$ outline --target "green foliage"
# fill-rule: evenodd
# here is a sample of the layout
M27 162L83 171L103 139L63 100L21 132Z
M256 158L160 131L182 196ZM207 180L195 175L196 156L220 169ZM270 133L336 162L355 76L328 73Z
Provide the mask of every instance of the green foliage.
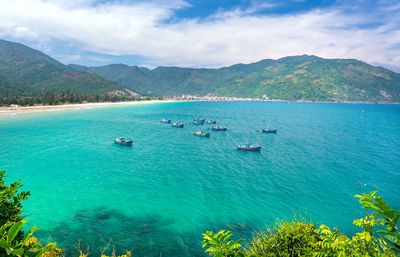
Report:
M370 209L374 212L370 215L371 219L375 219L380 216L383 220L380 220L386 229L379 230L378 233L384 234L384 238L393 243L393 249L400 253L400 233L398 225L399 220L400 216L400 211L393 210L390 205L385 202L381 196L375 196L378 191L374 191L367 194L365 193L361 196L362 195L357 195L354 197L359 198L359 201L363 208Z
M291 222L278 222L274 229L267 229L267 231L257 233L256 235L248 245L246 249L246 255L249 256L311 256L314 252L314 246L320 239L320 235L313 224L309 224L302 222L293 221Z
M8 222L17 222L22 220L21 214L22 208L21 201L26 200L30 194L30 192L22 191L18 193L18 191L22 185L21 186L21 181L15 182L5 186L4 176L6 178L5 171L0 171L0 224L5 224Z
M371 229L375 226L381 224L381 221L367 216L367 217L352 222L363 229L363 231L358 233L354 237L350 238L343 234L340 233L336 227L333 231L325 225L321 225L318 231L321 235L321 240L314 245L315 249L314 251L316 256L368 256L395 257L394 253L389 248L389 244L381 238L376 238Z
M138 92L143 93L150 91L158 95L172 95L179 96L183 94L188 94L202 96L212 92L220 96L254 97L261 97L265 94L272 99L304 100L319 101L364 101L375 102L379 101L394 102L400 102L400 75L380 67L375 67L356 60L346 59L325 59L314 56L305 55L282 58L278 60L264 60L249 64L239 64L228 67L216 69L200 69L169 67L161 67L151 70L135 66L119 65L110 65L98 67L88 67L73 65L69 66L76 70L93 73L126 86Z
M32 244L27 242L31 239L33 233L38 227L32 228L22 240L17 240L16 237L20 233L23 226L26 220L22 220L14 223L8 222L2 226L1 225L0 232L1 237L0 240L0 249L5 250L5 253L9 256L25 256L29 257L33 256L38 257L42 256L46 251L50 250L50 248L55 247L55 243L50 243L44 247L39 244Z
M83 95L79 93L73 93L68 89L65 93L63 90L60 94L50 93L45 93L35 97L14 96L2 98L0 98L0 106L8 106L12 104L16 104L22 106L29 106L41 104L46 105L52 105L77 103L88 102L118 102L122 101L143 100L123 94L108 94L98 95L100 94L92 95ZM156 97L149 97L144 99L145 100L150 100Z
M211 232L207 231L203 236L203 247L208 246L210 247L205 251L214 256L234 256L233 254L240 254L247 257L262 256L280 256L284 257L307 256L319 256L323 257L334 256L351 256L356 257L360 256L379 257L394 257L395 253L391 250L399 251L398 241L399 233L397 224L399 219L400 212L394 210L380 197L375 196L376 192L372 192L362 196L356 195L363 207L375 211L371 214L367 213L366 217L360 219L354 220L353 224L361 228L361 232L350 238L344 234L339 232L337 228L332 229L323 224L316 230L315 225L304 221L278 222L274 228L258 233L251 240L247 242L247 246L243 248L239 243L239 248L234 248L235 252L225 246L237 243L229 240L232 235L229 231L222 231L213 236ZM385 224L386 230L377 230L378 234L383 234L384 238L378 236L374 231Z
M121 255L117 256L114 254L111 256L109 256L102 254L101 257L132 257L132 255L130 251L127 251L126 254ZM87 257L90 255L84 254L80 254L79 257Z
M207 247L206 251L210 256L221 257L229 257L244 256L243 253L241 243L244 239L240 239L236 241L228 241L233 234L229 231L222 230L217 233L213 235L213 231L207 231L203 235L203 239L202 246L203 248Z
M120 84L106 80L96 75L71 69L37 50L32 49L24 45L3 40L0 40L0 96L6 97L14 94L20 96L38 95L45 92L54 93L59 93L68 89L75 93L87 94L92 95L97 94L101 94L125 89Z
M356 60L346 59L324 59L314 56L299 56L287 57L276 60L264 60L249 64L239 64L228 67L216 69L200 69L169 67L159 67L153 70L141 67L116 64L99 67L87 67L76 65L66 66L38 51L17 43L0 40L0 96L7 102L17 99L18 104L25 105L34 104L33 101L46 102L40 100L45 92L56 95L69 90L73 93L78 93L89 96L101 95L118 90L124 91L125 87L143 94L170 95L178 96L185 94L202 96L212 93L222 96L249 97L254 98L266 95L272 99L323 101L339 101L400 102L400 74L388 70L380 67L375 67Z
M22 230L23 226L28 220L23 220L21 216L22 208L21 202L27 199L30 193L25 191L18 192L21 186L21 181L12 183L7 186L5 184L4 177L6 177L5 172L1 170L0 175L0 252L0 256L20 256L29 257L33 256L38 257L54 257L62 255L62 251L56 247L56 243L49 243L44 247L32 236L34 232L39 227L33 227L25 236Z

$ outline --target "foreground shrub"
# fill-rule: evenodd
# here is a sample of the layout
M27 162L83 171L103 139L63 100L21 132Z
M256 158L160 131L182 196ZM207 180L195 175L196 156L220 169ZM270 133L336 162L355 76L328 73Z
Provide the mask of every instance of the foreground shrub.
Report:
M213 235L213 231L208 231L203 234L203 243L202 247L209 247L205 250L211 255L217 257L226 257L243 256L242 247L240 243L244 240L240 239L237 241L228 241L232 235L232 232L223 230Z
M278 222L274 228L265 230L267 231L257 233L255 237L249 242L245 251L247 256L311 256L315 247L316 242L320 240L321 237L313 224L309 224L302 222L293 221L291 222Z
M29 257L33 256L38 257L57 257L62 255L62 250L56 247L56 243L50 243L44 246L37 241L37 239L32 236L34 232L39 227L34 227L25 235L22 229L27 220L23 220L22 214L22 207L21 202L27 199L30 194L29 192L22 191L18 193L21 186L21 181L12 183L7 186L5 184L4 177L6 176L4 171L0 171L0 176L0 244L0 256L16 256L20 257L25 256Z
M355 197L360 199L359 201L363 208L369 209L373 210L373 214L369 216L374 219L378 219L385 227L377 232L384 235L384 238L393 244L392 249L400 254L400 233L398 224L400 217L400 211L393 210L390 205L385 202L381 196L376 196L377 190L368 194L364 193L363 195L356 195Z
M394 251L399 252L400 239L399 230L397 224L400 217L400 211L395 211L380 197L375 196L376 192L372 192L361 196L356 196L360 201L364 208L373 210L372 214L367 213L366 217L354 221L353 224L361 228L361 232L357 233L354 237L350 238L336 229L332 229L325 225L321 225L317 230L314 224L308 223L304 221L278 222L274 228L270 228L265 231L257 233L245 246L240 245L241 241L233 242L227 240L233 235L229 231L215 234L220 236L217 241L224 243L219 247L224 249L223 255L217 256L286 256L290 257L305 256L363 256L378 257L382 256L391 257L396 255ZM213 256L222 251L210 250L211 241L215 241L216 239L205 234L203 236L203 248L207 247L206 252ZM230 252L227 246L235 244L235 252ZM375 227L380 228L384 225L386 229L379 230L375 233ZM208 232L211 236L213 232ZM378 235L384 235L383 238Z

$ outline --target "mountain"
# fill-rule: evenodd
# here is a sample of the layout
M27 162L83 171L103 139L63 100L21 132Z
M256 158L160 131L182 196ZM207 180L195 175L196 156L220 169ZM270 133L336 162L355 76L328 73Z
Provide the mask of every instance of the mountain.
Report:
M124 90L125 87L118 83L107 80L97 75L72 69L64 65L39 51L20 44L3 40L0 40L0 96L6 96L11 94L22 95L36 95L43 92L56 93L69 89L72 92L78 92L84 94L101 94L118 90Z
M141 93L151 92L157 95L164 95L177 96L184 94L203 96L211 93L221 96L251 97L253 98L266 96L273 99L335 101L400 102L400 74L381 67L376 67L354 59L325 59L315 56L306 55L286 57L276 60L268 59L249 64L238 64L228 67L216 69L202 69L171 67L158 67L153 70L141 67L116 64L97 67L88 67L77 65L64 65L41 52L18 43L0 40L0 96L14 95L36 95L44 92L57 93L68 90L91 95L119 91L129 92L125 88Z
M381 67L376 67L354 59L325 59L315 56L304 55L287 57L276 60L268 59L249 64L238 64L228 67L216 69L201 69L170 67L158 67L153 70L141 67L116 64L97 67L87 67L75 65L68 65L73 69L92 73L122 84L126 87L141 93L150 91L155 94L175 96L185 94L202 96L211 93L221 96L254 97L266 96L273 99L336 101L400 102L400 74Z

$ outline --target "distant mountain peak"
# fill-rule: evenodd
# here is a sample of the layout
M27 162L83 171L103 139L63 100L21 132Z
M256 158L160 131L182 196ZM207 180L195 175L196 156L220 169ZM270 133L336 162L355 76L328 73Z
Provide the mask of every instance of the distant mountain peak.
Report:
M23 95L33 95L45 92L54 93L64 91L68 89L72 92L79 92L83 94L102 94L118 90L125 90L125 87L118 83L107 80L97 75L70 68L47 55L37 50L28 47L22 44L8 41L0 39L0 77L3 82L3 86L0 86L0 95L5 96L12 94Z
M185 94L202 96L214 91L218 96L261 97L266 96L272 99L325 101L357 101L380 102L400 102L400 74L353 59L326 59L313 55L299 55L280 58L276 60L270 59L265 59L249 64L238 64L217 69L205 69L170 67L160 66L152 70L144 68L132 69L124 69L120 66L107 66L86 68L85 71L91 72L120 83L139 92L153 92L158 95L180 95Z
M288 56L276 60L270 59L264 59L257 62L246 64L238 64L217 69L168 67L160 66L152 70L143 67L131 66L124 64L113 64L95 67L87 67L79 65L64 65L39 51L30 48L21 44L0 40L0 95L17 94L37 94L41 92L58 92L68 89L74 92L89 94L123 91L130 93L125 88L135 92L144 93L150 91L157 95L194 95L203 96L212 92L219 96L229 96L295 100L330 101L400 102L400 74L381 67L376 67L354 59L326 59L313 55Z

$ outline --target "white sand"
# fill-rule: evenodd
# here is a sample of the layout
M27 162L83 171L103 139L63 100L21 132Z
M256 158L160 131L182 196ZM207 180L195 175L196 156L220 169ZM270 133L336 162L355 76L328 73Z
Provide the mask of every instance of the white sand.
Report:
M165 100L153 100L149 101L140 101L118 102L104 102L96 103L74 104L57 105L39 106L35 106L15 107L17 108L11 107L0 107L0 115L13 115L25 113L41 112L48 111L58 111L70 109L86 109L102 107L122 106L127 105L140 105L147 104L162 103L175 102L177 101Z

